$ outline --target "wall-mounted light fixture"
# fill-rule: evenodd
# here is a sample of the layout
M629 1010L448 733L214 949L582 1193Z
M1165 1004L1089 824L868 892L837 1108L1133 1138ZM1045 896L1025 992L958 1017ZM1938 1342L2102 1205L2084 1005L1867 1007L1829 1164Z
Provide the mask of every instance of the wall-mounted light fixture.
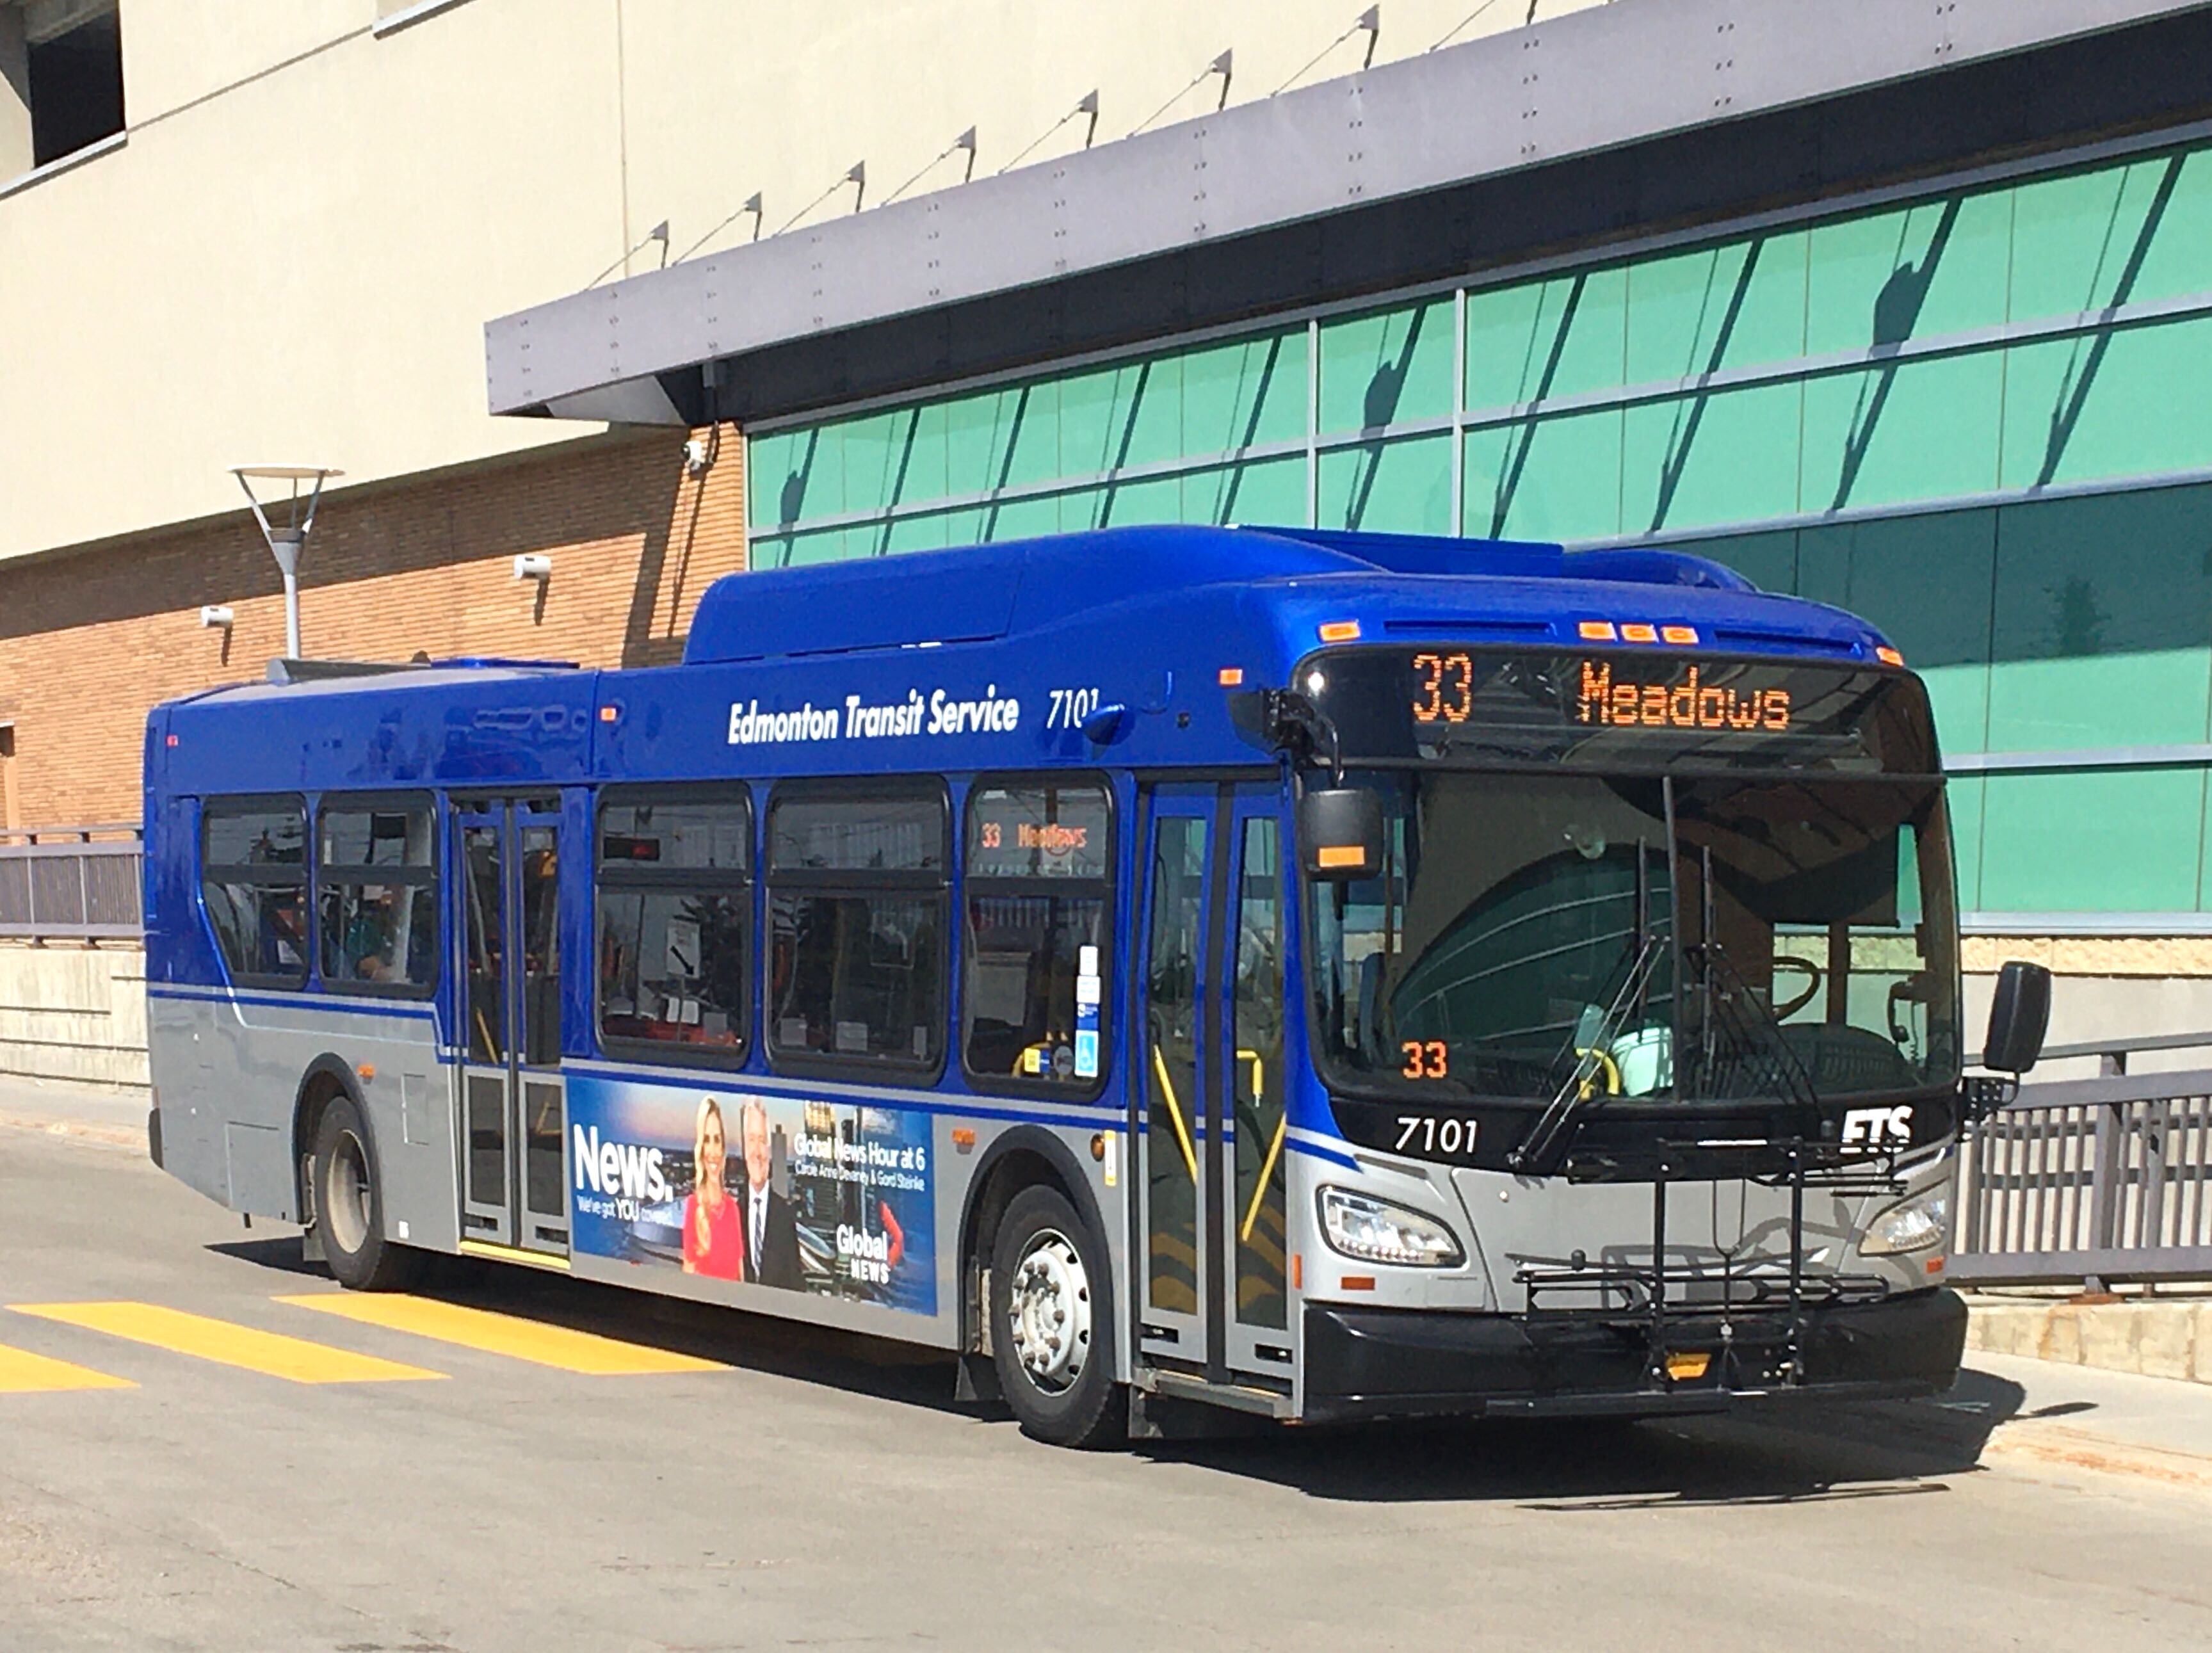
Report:
M229 606L209 605L201 606L198 622L203 629L230 630L234 623L234 612Z
M544 554L519 554L513 558L512 569L513 578L518 581L531 580L549 580L553 570L552 557Z

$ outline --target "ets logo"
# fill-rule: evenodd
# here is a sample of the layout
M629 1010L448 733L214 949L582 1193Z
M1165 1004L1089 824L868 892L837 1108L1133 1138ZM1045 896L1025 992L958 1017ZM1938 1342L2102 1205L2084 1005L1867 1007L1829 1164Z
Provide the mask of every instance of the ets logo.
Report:
M1911 1145L1913 1109L1910 1104L1893 1107L1847 1109L1843 1117L1841 1146L1870 1152Z

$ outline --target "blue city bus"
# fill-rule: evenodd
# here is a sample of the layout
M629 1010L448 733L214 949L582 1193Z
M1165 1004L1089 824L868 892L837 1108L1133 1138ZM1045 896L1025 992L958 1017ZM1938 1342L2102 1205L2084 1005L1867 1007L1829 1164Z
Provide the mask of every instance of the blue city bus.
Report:
M1003 1402L1034 1436L1074 1445L1229 1424L1457 1413L1647 1415L1940 1390L1960 1363L1965 1310L1942 1282L1954 1143L2004 1082L1966 1077L1954 883L1942 773L1924 688L1868 624L1684 555L1286 529L1137 527L722 579L703 594L681 665L623 672L475 659L393 666L277 661L268 681L180 698L150 714L145 762L146 915L156 1162L234 1211L291 1222L345 1285L399 1287L429 1252L460 1253L955 1351L962 1394ZM2049 979L2008 966L1984 1050L1992 1067L2033 1062Z

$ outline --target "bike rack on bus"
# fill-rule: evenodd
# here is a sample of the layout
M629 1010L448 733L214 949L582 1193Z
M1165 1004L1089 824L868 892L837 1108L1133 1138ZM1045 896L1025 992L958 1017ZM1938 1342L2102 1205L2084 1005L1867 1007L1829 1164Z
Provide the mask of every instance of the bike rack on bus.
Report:
M1647 1392L1674 1393L1679 1382L1669 1371L1669 1328L1684 1319L1717 1320L1720 1345L1717 1387L1723 1392L1771 1387L1764 1378L1746 1386L1737 1334L1740 1316L1786 1315L1780 1386L1795 1389L1806 1382L1805 1316L1808 1310L1880 1302L1892 1289L1879 1275L1808 1273L1804 1228L1806 1192L1810 1188L1839 1195L1903 1193L1895 1151L1868 1151L1794 1136L1661 1142L1648 1157L1605 1156L1601 1164L1569 1160L1565 1175L1576 1182L1650 1177L1653 1191L1651 1263L1591 1262L1579 1251L1565 1261L1524 1264L1514 1277L1525 1291L1529 1319L1605 1323L1639 1331L1644 1341ZM1691 1263L1667 1263L1668 1186L1694 1167L1698 1180L1724 1178L1733 1160L1735 1177L1764 1187L1790 1189L1789 1261L1778 1275L1771 1261L1740 1273L1729 1253L1721 1253L1718 1271ZM1584 1299L1571 1307L1547 1304L1546 1297Z

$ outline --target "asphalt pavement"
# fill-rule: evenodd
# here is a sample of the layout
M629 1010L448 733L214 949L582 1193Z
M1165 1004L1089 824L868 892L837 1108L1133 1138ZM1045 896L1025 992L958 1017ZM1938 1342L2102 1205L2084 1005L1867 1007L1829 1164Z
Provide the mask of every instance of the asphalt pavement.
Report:
M285 1230L252 1230L149 1165L129 1102L0 1088L0 1650L270 1650L288 1653L480 1653L902 1645L977 1648L1675 1649L1745 1643L1832 1649L2203 1649L2212 1644L2212 1389L1984 1357L1942 1400L1748 1422L1363 1428L1085 1455L1034 1445L1002 1419L952 1403L950 1365L927 1352L457 1259L405 1300L340 1294Z

